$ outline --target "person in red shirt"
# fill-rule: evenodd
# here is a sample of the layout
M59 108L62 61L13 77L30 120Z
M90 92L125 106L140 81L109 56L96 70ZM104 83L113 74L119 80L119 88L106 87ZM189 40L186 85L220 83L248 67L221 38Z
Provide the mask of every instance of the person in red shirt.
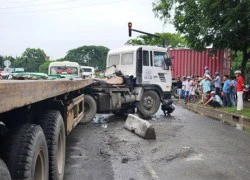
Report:
M235 72L237 79L237 89L236 87L237 93L237 110L239 111L243 110L243 92L244 84L244 80L241 74L241 72L242 71L239 70L235 71Z

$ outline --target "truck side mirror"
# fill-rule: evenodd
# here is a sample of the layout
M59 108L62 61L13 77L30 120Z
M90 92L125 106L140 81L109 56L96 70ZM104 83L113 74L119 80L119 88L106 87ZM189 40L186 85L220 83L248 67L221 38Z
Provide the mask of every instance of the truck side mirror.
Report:
M170 58L166 58L165 57L164 62L165 65L163 69L168 70L170 70L170 66L172 66L172 62Z
M171 66L172 64L171 58L168 58L164 59L166 66Z

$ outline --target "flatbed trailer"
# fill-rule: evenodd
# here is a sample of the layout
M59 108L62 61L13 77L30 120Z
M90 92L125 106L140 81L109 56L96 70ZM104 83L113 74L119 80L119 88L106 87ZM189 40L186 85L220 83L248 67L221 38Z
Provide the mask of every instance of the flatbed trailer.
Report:
M39 179L43 180L52 179L63 179L65 164L65 152L66 137L77 124L84 120L84 88L92 83L93 79L74 79L72 80L59 79L55 80L1 80L0 85L0 171L1 178L12 179Z

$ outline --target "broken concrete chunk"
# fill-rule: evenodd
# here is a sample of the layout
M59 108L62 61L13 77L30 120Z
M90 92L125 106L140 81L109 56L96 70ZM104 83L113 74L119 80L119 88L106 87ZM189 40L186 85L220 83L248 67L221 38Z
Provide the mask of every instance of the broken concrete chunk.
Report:
M129 114L125 123L124 128L132 132L145 139L156 139L156 135L155 130L149 122L138 117L138 116L131 114Z

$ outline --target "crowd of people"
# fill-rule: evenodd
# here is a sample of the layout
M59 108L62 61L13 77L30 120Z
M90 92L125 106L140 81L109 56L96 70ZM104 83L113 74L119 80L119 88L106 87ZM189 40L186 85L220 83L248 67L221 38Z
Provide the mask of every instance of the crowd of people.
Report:
M191 76L177 77L177 91L179 98L179 103L183 97L185 103L194 103L198 101L201 102L204 106L209 105L213 107L220 107L224 106L229 107L237 106L237 110L240 111L243 109L243 96L244 80L241 74L240 70L235 71L235 76L224 75L222 76L216 71L213 78L212 78L208 68L206 65L204 75L205 76L201 77L193 75Z

